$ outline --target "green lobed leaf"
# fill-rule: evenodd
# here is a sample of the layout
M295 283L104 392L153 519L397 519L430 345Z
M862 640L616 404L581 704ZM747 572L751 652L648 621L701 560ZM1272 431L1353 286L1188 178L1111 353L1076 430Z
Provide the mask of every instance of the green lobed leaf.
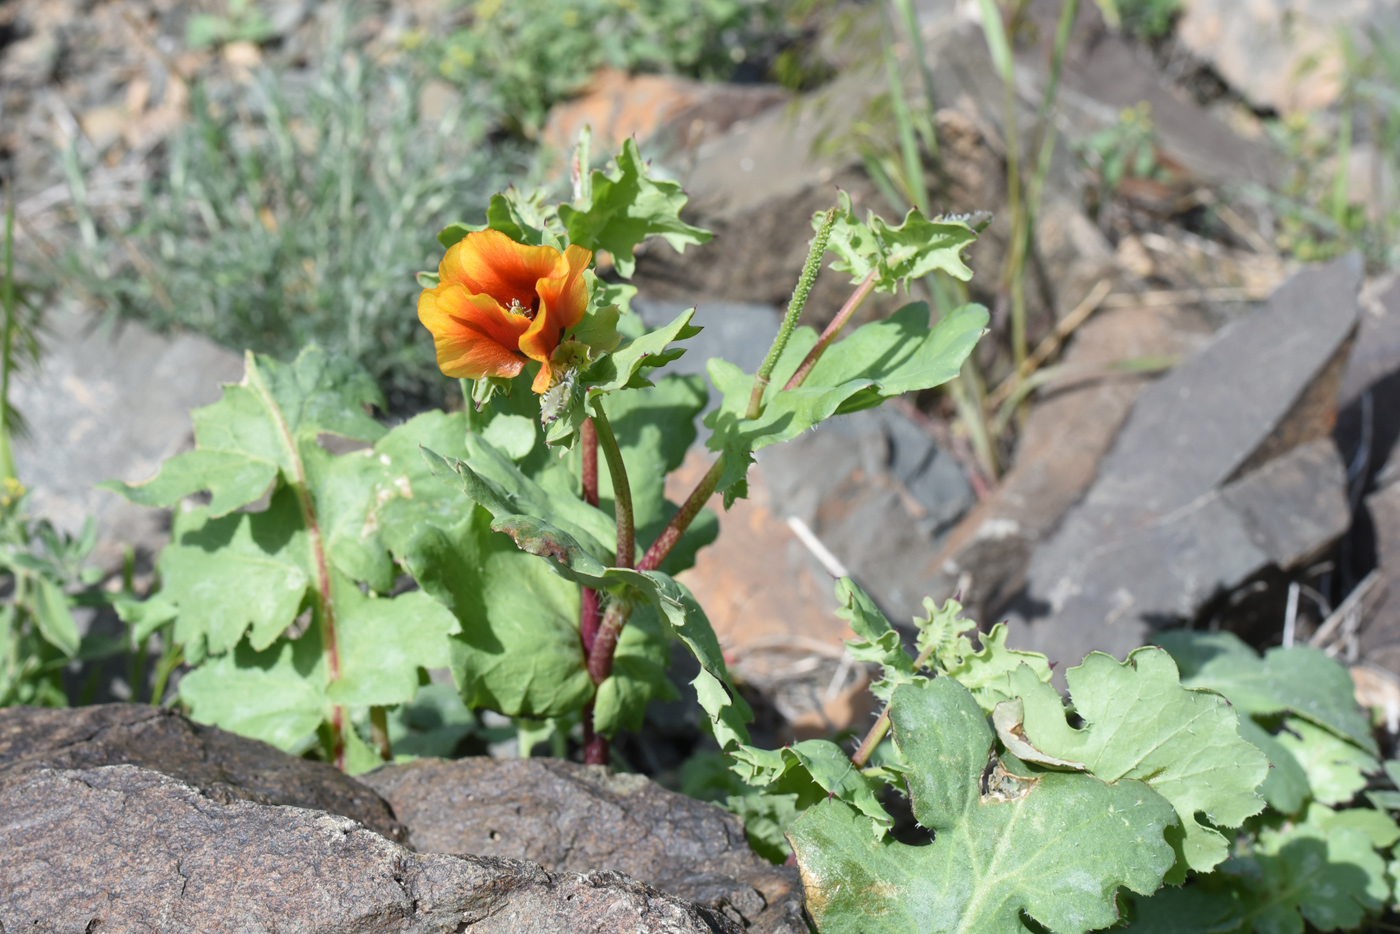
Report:
M300 753L313 744L318 727L329 713L320 685L324 684L325 666L320 641L313 630L297 640L280 639L259 653L244 640L229 652L209 660L185 674L178 685L179 697L188 706L191 719L266 742L290 753Z
M899 634L871 598L848 576L836 581L835 590L840 607L836 612L837 616L847 620L856 638L846 641L847 652L858 662L875 663L882 666L882 675L868 686L871 693L880 700L888 701L896 686L927 679L914 671L913 660L904 648Z
M470 707L485 707L510 716L544 718L579 709L595 693L584 659L578 631L579 590L552 572L545 563L516 549L510 539L491 530L489 513L468 503L465 516L447 529L425 524L405 547L406 565L425 592L438 600L454 615L461 629L450 637L450 666L464 702Z
M244 640L230 651L206 661L180 679L180 698L190 706L192 719L271 743L287 751L303 751L334 706L392 705L412 700L419 687L418 668L447 665L447 635L457 627L453 618L438 604L423 593L411 592L392 598L367 596L349 579L332 570L330 578L337 646L338 679L331 680L318 624L293 640L282 636L260 651Z
M957 680L970 690L982 708L990 713L1000 703L1011 698L1006 676L1013 672L1030 672L1041 682L1048 683L1054 674L1046 657L1038 653L1007 649L1006 644L1010 626L998 622L989 632L978 635L982 647L972 652L966 638L960 639L958 653L945 664L944 674Z
M291 490L282 486L262 512L210 517L207 509L197 508L179 515L171 542L157 560L163 584L160 596L178 609L174 638L194 661L229 651L247 634L254 651L266 649L294 622L308 596L312 581L310 548L297 498Z
M707 416L704 423L713 430L708 447L725 455L725 468L718 485L728 506L738 496L746 495L744 480L754 452L775 443L790 440L833 415L859 411L906 392L931 388L954 378L988 323L987 311L979 305L967 305L951 311L930 329L928 306L912 302L884 320L864 325L827 349L800 388L782 389L818 339L812 328L797 328L776 365L759 418L746 418L754 378L727 361L712 358L706 366L711 382L722 395L721 405Z
M1229 861L1220 871L1233 878L1243 893L1245 929L1266 934L1303 934L1305 923L1324 931L1357 927L1369 912L1377 912L1391 893L1384 860L1376 853L1366 833L1351 827L1324 828L1309 822L1276 831L1264 831L1253 856Z
M1217 690L1245 713L1257 717L1289 711L1328 729L1374 755L1379 752L1366 717L1355 702L1353 684L1345 668L1316 649L1303 646L1270 649L1262 658L1234 634L1226 632L1205 633L1180 630L1161 634L1156 642L1173 655L1181 671L1184 686Z
M1283 815L1297 815L1311 795L1311 787L1306 773L1295 757L1272 735L1251 718L1247 716L1241 718L1238 725L1240 736L1263 752L1270 763L1269 774L1258 790L1271 808Z
M1348 802L1367 785L1367 776L1380 770L1380 763L1369 753L1306 720L1290 716L1284 720L1284 729L1275 737L1278 744L1294 757L1306 774L1314 798L1324 804L1333 805Z
M830 796L851 805L871 820L867 830L878 839L892 826L893 820L877 799L882 786L863 775L841 748L829 740L810 739L774 750L767 750L745 745L737 748L732 754L734 771L748 784L758 787L773 785L795 770L801 770Z
M1080 666L1067 670L1066 677L1077 715L1086 723L1081 730L1069 727L1061 695L1026 668L1010 675L1010 690L1024 700L1024 734L1035 748L1051 756L1083 762L1091 774L1111 783L1127 778L1145 782L1175 807L1186 835L1180 847L1185 867L1206 873L1228 856L1227 838L1197 817L1199 812L1214 826L1237 827L1266 803L1255 792L1269 772L1266 756L1237 734L1238 714L1219 693L1183 689L1172 657L1156 646L1134 650L1122 664L1104 653L1091 653Z
M1013 760L993 760L995 737L971 692L951 678L937 678L922 684L901 686L894 692L891 711L895 742L909 767L908 782L915 818L936 835L929 845L914 847L871 834L871 820L841 800L825 801L808 810L788 831L807 891L807 907L822 934L903 934L910 931L1021 934L1030 930L1021 914L1060 934L1076 934L1113 924L1118 918L1115 895L1120 886L1142 894L1155 891L1175 857L1162 832L1177 819L1171 806L1144 784L1127 779L1111 785L1083 773L1039 773ZM982 793L989 766L995 783Z
M366 404L385 404L370 375L349 359L329 356L311 344L290 364L282 364L266 356L247 353L245 375L241 384L225 386L223 398L216 404L192 411L197 449L167 460L154 478L135 486L111 480L100 485L144 506L171 506L188 494L206 490L211 493L210 514L214 519L259 499L280 471L287 483L300 482L300 446L323 432L370 442L380 437L385 430L363 411Z
M629 279L635 270L634 248L650 236L661 236L679 253L688 245L707 243L713 236L707 231L684 223L679 216L688 199L678 184L651 177L634 140L628 139L607 170L592 172L592 200L583 210L568 204L559 205L559 215L571 242L595 251L606 250L611 254L618 274Z
M961 251L977 239L978 234L965 218L926 218L916 209L910 210L899 227L893 227L871 212L864 223L857 219L848 195L843 190L828 247L839 259L831 264L831 269L848 274L855 283L874 273L876 290L892 293L902 285L906 290L910 281L939 270L963 282L973 275L961 258Z

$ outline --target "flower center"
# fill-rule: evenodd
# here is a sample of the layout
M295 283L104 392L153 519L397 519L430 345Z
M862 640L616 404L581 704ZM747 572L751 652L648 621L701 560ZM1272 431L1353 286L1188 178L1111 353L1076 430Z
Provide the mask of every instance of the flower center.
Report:
M512 298L506 309L508 313L524 316L533 321L538 309L538 298L536 297L529 306L524 305L517 298Z

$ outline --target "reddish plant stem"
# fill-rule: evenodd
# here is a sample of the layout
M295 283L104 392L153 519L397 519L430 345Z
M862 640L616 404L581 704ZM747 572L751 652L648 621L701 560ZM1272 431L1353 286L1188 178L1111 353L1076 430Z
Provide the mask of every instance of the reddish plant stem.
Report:
M611 673L614 654L621 630L627 621L633 608L631 602L622 596L612 601L605 612L588 659L588 671L595 685L601 685Z
M313 561L317 594L316 621L320 625L327 684L339 680L340 670L335 611L327 557L316 511L297 443L278 406L256 367L250 351L248 357L248 381L263 398L268 410L273 416L289 453L294 470L290 485L298 501ZM344 743L345 711L342 706L332 708L330 746L331 760L342 771L345 765L345 747Z
M875 272L873 271L867 275L820 336L817 343L806 356L795 373L785 385L784 391L800 387L822 355L872 290L874 286Z
M598 444L597 431L590 417L583 422L580 435L582 493L584 501L595 507L599 504ZM580 635L585 658L590 655L600 620L598 592L592 588L582 587L580 618ZM591 732L591 708L585 717L585 732Z
M580 433L580 447L582 459L581 474L583 499L590 505L597 507L599 502L598 441L596 428L591 418L585 418Z
M592 711L590 706L585 724L584 764L589 765L602 765L606 766L610 764L610 744L607 738L599 735L593 734L591 728L591 717Z
M639 562L638 569L643 571L656 570L662 563L712 495L723 471L724 462L722 453L716 460L689 496L681 508L664 529Z

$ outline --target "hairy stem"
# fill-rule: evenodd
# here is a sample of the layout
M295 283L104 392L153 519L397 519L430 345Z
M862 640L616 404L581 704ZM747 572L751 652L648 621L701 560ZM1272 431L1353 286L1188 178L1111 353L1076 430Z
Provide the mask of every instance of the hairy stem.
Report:
M616 646L622 629L630 616L633 606L630 600L625 597L618 597L610 603L602 619L593 648L588 659L589 674L595 685L600 685L611 673Z
M592 418L584 420L580 434L582 493L584 501L595 507L599 504L598 483L598 437ZM599 624L599 598L596 590L584 586L581 593L580 632L585 658L591 650ZM590 723L587 717L585 723Z
M762 411L762 399L770 380L772 372L783 352L797 324L819 271L821 263L838 210L834 208L828 210L810 245L808 254L779 331L756 375L746 416L749 420L757 418Z
M638 565L639 570L657 570L712 495L723 471L724 461L721 453L672 519L647 551Z
M823 354L873 289L875 282L875 271L872 270L859 285L821 335L817 343L809 352L783 389L788 390L800 387Z
M890 724L890 705L888 701L881 713L861 742L855 753L851 757L851 761L856 768L863 768L888 731ZM914 671L918 672L927 664L935 649L931 645L917 656L914 663Z
M629 482L620 449L604 410L601 395L593 398L593 420L598 441L608 466L612 482L617 524L617 567L633 568L635 559L635 552L633 507Z

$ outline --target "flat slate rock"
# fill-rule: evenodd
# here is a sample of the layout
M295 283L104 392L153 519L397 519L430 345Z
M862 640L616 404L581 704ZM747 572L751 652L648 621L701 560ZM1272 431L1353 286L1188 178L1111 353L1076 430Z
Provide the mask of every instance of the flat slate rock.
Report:
M415 854L347 818L309 809L213 799L190 784L135 765L62 770L42 769L0 775L0 930L60 934L176 934L218 931L336 934L434 934L438 932L598 934L736 934L740 929L721 916L614 872L549 872L532 863L494 857Z
M168 517L164 511L133 505L110 491L95 489L96 483L113 478L135 483L153 476L163 461L189 447L193 439L189 410L218 401L223 382L236 382L243 376L243 357L192 334L158 335L134 321L103 328L96 317L74 311L61 311L48 317L43 356L37 371L18 375L11 398L30 426L30 434L14 445L18 476L31 490L30 511L50 519L60 528L76 533L89 515L96 517L99 545L93 561L108 569L120 567L125 544L153 554L168 540Z
M291 756L263 742L190 721L169 710L138 704L110 704L66 709L15 707L0 710L0 780L44 769L78 769L127 764L155 770L193 786L205 797L225 804L241 800L267 805L286 805L324 811L353 819L398 844L407 842L407 831L375 792L328 764Z
M1348 524L1344 471L1329 439L1348 343L1356 329L1360 263L1354 256L1303 271L1279 289L1266 305L1227 326L1208 344L1142 393L1088 493L1033 555L1025 588L1011 606L1012 619L1023 622L1015 644L1072 665L1096 648L1119 657L1150 640L1152 629L1191 618L1207 600L1270 563L1280 564L1329 544L1330 529ZM1281 512L1305 509L1295 529ZM1269 461L1289 454L1289 466L1270 469Z
M606 769L547 759L498 760L473 758L452 761L428 760L383 767L360 778L391 804L397 817L409 828L411 846L423 853L466 853L529 859L553 871L613 869L724 913L750 933L795 934L808 931L802 916L802 888L795 868L774 866L751 852L740 820L713 805L671 792L642 776L609 774Z

